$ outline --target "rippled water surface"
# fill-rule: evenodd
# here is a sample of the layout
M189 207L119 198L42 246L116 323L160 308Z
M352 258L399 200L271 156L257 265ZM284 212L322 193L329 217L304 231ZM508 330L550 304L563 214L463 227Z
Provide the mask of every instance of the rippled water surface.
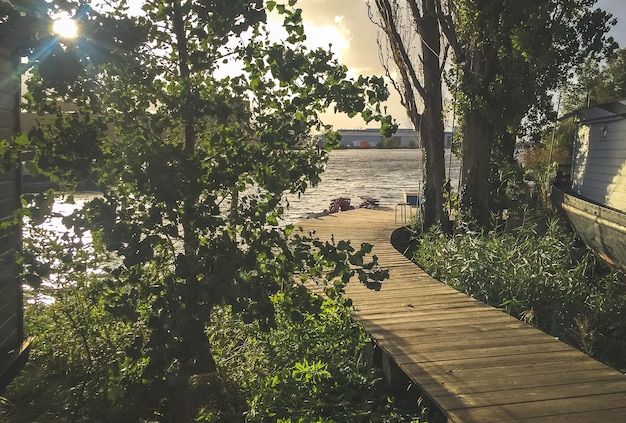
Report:
M309 188L306 193L299 198L295 195L288 196L289 206L285 213L285 223L293 223L306 219L310 214L320 213L329 208L330 200L339 197L349 197L353 206L358 207L361 201L359 196L369 196L378 199L381 206L393 207L403 199L403 190L408 192L415 191L421 192L423 168L422 151L418 149L355 149L351 150L337 150L330 153L330 157L326 170L322 175L320 184L316 187ZM78 205L68 205L59 200L55 205L55 211L66 216L79 205L93 197L88 193L76 196ZM454 184L458 181L460 166L459 162L453 155L450 161L450 151L446 149L446 175L450 175ZM51 226L58 225L60 221L55 221Z
M403 191L421 191L423 170L422 151L418 149L397 149L391 150L369 149L355 149L351 150L338 150L331 152L326 171L321 175L322 181L317 187L311 188L299 199L295 196L289 196L289 208L286 212L285 219L289 224L304 219L312 213L318 213L328 208L331 200L338 197L349 197L353 206L358 207L360 203L359 196L369 196L379 199L381 206L393 207L403 199ZM459 161L453 156L450 162L450 151L446 149L446 175L451 175L452 181L458 181L460 166Z

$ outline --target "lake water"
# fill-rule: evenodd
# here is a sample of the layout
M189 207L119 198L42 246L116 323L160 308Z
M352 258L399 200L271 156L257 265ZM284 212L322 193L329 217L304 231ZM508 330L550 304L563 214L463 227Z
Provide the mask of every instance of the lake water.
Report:
M321 177L321 182L317 187L309 188L302 197L288 196L289 206L285 214L286 223L293 223L305 219L312 213L319 213L328 208L331 200L338 197L349 197L353 206L358 207L360 203L360 196L368 196L376 198L380 201L380 206L392 207L403 200L403 190L409 192L414 191L421 192L422 188L423 162L422 149L351 149L349 150L336 150L330 153L330 158L326 170ZM450 175L454 187L459 178L460 162L454 155L450 158L450 150L446 149L446 175Z
M325 172L321 176L321 182L315 187L310 187L299 199L297 195L288 195L289 207L285 211L285 223L294 223L305 219L311 214L320 213L329 208L331 199L342 197L349 197L353 206L358 207L361 201L359 196L368 196L378 199L380 206L393 207L403 200L403 190L409 192L422 192L423 159L422 150L418 149L351 149L349 150L336 150L331 153ZM454 188L459 178L460 163L454 155L450 161L450 150L446 149L446 175L450 175ZM76 194L77 205L69 205L59 201L55 204L54 211L63 215L67 215L80 204L92 198L93 194ZM55 221L51 226L57 225L61 222Z
M329 208L330 200L340 197L349 197L353 206L358 207L361 201L359 196L369 196L378 199L380 206L393 207L403 200L403 190L410 192L421 192L423 168L422 151L418 149L387 150L383 149L354 149L331 151L326 170L321 176L321 181L317 187L309 188L306 193L299 198L295 195L289 196L289 208L285 210L284 222L289 224L304 220L311 214L320 213ZM60 237L66 230L59 217L71 214L74 210L94 197L95 193L76 193L75 204L68 204L61 200L55 202L53 210L58 216L48 220L43 226ZM446 174L451 176L454 185L459 179L460 162L453 156L450 161L450 151L446 150ZM87 247L92 238L88 232L83 235L83 241ZM51 298L39 295L40 301L51 302Z

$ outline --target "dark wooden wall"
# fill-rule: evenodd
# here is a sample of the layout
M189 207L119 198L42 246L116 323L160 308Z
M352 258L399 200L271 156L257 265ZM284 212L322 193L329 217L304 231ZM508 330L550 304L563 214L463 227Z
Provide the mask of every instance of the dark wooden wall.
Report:
M25 358L26 353L24 342L23 319L23 303L19 269L15 262L15 255L21 244L21 233L19 225L8 228L0 229L0 390L11 379ZM9 139L16 134L19 127L19 85L12 77L13 72L17 69L15 58L11 58L11 52L0 46L0 140ZM8 172L0 173L0 222L12 221L14 212L20 205L20 188L21 180L19 167Z

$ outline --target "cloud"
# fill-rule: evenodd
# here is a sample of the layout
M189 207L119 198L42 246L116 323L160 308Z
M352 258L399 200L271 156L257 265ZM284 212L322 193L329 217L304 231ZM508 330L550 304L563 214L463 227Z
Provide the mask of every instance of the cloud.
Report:
M347 47L335 50L341 62L345 64L351 71L351 75L363 74L368 75L384 75L384 70L380 62L377 43L378 35L378 28L370 20L368 14L368 0L298 0L297 4L303 11L303 18L306 24L319 28L336 28L335 36L345 38L340 44ZM626 47L626 4L624 0L598 0L596 6L611 13L618 21L617 25L612 28L609 34L614 37L621 47ZM405 111L399 103L399 98L391 87L392 98L388 101L389 111L404 127L409 125ZM343 120L340 126L347 127L354 125L353 121ZM319 35L309 34L310 39ZM336 39L335 44L340 40Z
M382 74L383 70L378 59L377 36L377 27L369 20L366 0L299 0L297 6L303 9L303 21L312 25L324 27L335 27L339 35L343 37L349 48L340 52L339 59L351 69L366 74Z
M384 70L379 58L377 39L378 33L377 28L370 20L368 14L367 0L299 0L296 6L302 9L307 37L310 42L317 38L325 40L332 34L333 51L337 56L340 62L348 66L350 77L356 77L360 75L384 75ZM367 125L359 118L350 119L345 116L328 113L326 121L339 128L352 128L370 126L376 127L378 123L371 123ZM399 97L390 86L391 97L387 104L389 113L397 119L402 126L407 126L406 112L400 104Z

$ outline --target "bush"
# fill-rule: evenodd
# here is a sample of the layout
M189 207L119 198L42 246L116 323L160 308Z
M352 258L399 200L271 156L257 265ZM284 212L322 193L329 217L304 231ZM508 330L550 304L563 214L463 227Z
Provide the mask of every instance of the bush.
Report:
M626 323L621 314L626 307L626 295L620 282L620 273L603 268L596 260L557 219L549 221L546 229L540 232L536 225L523 226L510 232L464 233L448 237L434 230L416 238L417 245L413 260L435 278L489 305L500 308L515 317L527 322L622 371L626 368Z
M247 323L227 306L217 306L205 329L214 354L217 371L194 376L189 393L196 421L215 422L313 421L334 422L385 421L390 422L412 421L411 417L399 410L390 399L380 373L366 364L361 356L367 338L361 327L352 317L348 302L340 297L323 300L300 286L297 295L276 294L273 298L276 314L276 327L268 331L261 330L259 321ZM166 421L160 410L167 406L158 396L151 395L141 370L147 363L134 354L138 344L145 343L147 328L125 323L106 300L109 288L101 270L107 257L100 257L78 237L69 233L58 237L48 231L38 230L33 237L26 237L23 265L30 280L43 280L42 284L27 291L26 321L28 333L34 337L32 356L24 372L12 382L0 407L0 420L15 423L36 422L118 421L123 422ZM33 260L34 256L47 258L38 262Z
M14 422L138 421L141 411L146 408L146 398L142 397L141 384L124 383L127 389L122 393L115 372L116 362L124 360L124 351L139 334L112 317L102 302L104 289L101 273L95 271L99 259L91 248L87 248L82 238L69 233L61 234L40 228L25 235L22 263L28 280L36 284L25 292L25 331L33 340L30 358L24 370L9 387L6 401L0 407L0 420ZM132 374L131 367L139 364L127 362L127 374Z

